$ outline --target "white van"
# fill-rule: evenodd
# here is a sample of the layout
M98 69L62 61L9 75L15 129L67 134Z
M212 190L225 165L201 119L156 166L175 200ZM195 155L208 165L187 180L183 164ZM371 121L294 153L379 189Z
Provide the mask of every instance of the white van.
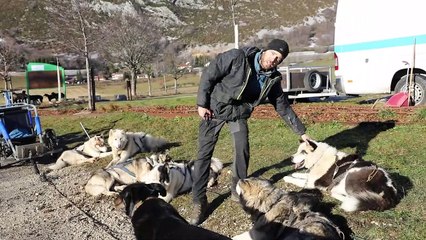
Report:
M424 0L339 0L337 6L335 29L335 65L336 89L340 92L348 94L374 94L406 91L412 66L414 74L413 78L414 86L411 96L416 105L426 103L426 29L424 19Z

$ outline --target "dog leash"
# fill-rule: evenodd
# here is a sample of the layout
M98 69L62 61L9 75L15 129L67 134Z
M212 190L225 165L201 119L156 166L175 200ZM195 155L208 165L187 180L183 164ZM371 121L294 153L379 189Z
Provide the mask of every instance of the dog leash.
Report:
M369 175L366 182L368 182L372 180L378 172L379 170L378 171L378 167L376 164L375 167L371 173Z

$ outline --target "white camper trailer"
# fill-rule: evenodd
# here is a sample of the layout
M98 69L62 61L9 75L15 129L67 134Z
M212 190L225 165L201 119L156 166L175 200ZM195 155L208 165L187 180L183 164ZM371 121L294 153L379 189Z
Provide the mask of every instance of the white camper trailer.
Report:
M412 99L416 105L426 103L426 31L424 24L424 0L343 0L339 0L337 6L335 29L335 65L336 89L340 92L348 94L374 94L407 91L407 86L410 85ZM410 77L412 71L414 76Z

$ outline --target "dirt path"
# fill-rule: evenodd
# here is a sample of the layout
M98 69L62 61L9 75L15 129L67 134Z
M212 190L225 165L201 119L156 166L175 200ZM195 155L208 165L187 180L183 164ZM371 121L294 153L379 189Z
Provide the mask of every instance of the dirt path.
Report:
M304 123L332 122L338 122L350 124L357 124L361 122L380 122L390 120L394 121L399 124L406 124L416 121L415 115L418 110L418 107L404 108L386 108L383 106L379 106L373 109L372 109L370 105L358 105L356 106L352 105L344 106L346 105L306 104L297 104L292 107ZM125 108L124 111L129 111L145 113L153 116L157 116L166 118L194 116L197 116L197 111L195 107L187 106L166 107L162 106L152 106L148 107L141 107ZM271 105L263 105L256 108L252 115L253 118L264 119L272 119L279 117ZM47 109L38 110L41 115L46 114L50 115L55 114L74 114L78 112L77 110L73 111L54 111ZM102 110L98 109L97 113L102 113Z

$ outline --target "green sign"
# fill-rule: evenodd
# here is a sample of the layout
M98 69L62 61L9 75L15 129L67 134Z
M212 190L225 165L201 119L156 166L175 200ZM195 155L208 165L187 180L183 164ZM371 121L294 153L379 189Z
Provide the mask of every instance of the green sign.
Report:
M44 63L31 62L27 64L26 72L26 76L27 92L29 95L29 89L33 89L56 88L63 87L63 92L66 96L65 79L65 73L64 68L56 65Z

